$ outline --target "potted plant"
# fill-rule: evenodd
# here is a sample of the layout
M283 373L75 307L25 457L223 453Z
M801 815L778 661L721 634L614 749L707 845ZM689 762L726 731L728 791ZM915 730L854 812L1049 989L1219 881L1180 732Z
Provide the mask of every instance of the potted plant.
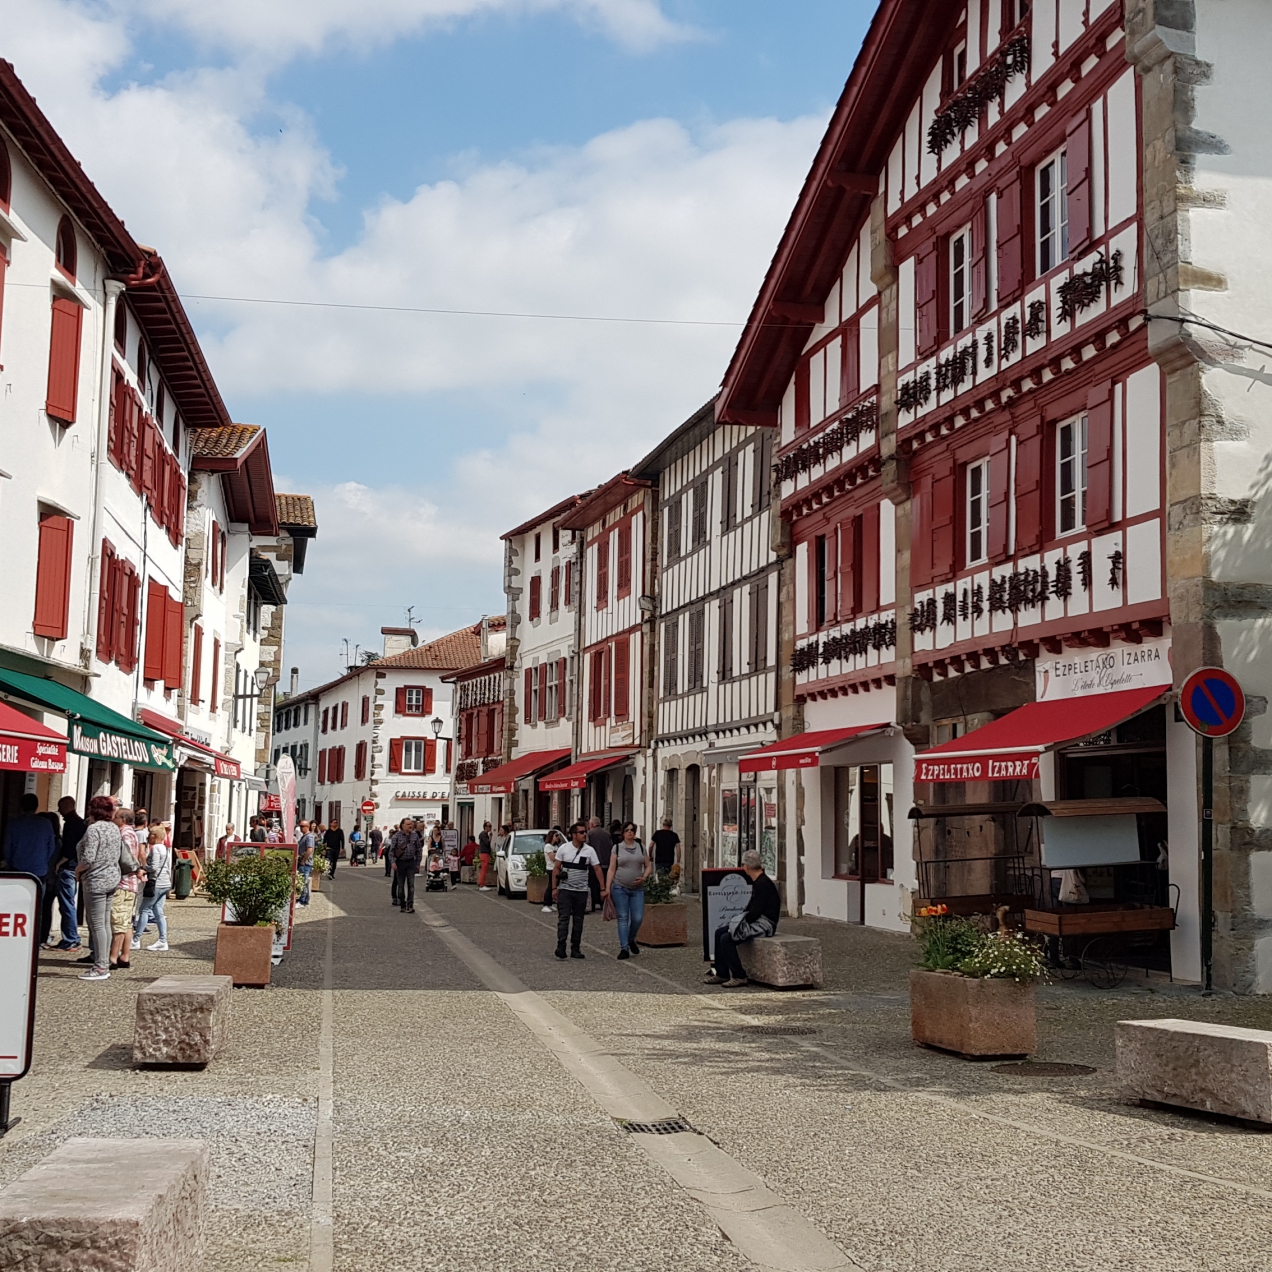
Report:
M261 856L252 854L210 863L205 874L204 887L210 900L226 907L226 921L218 925L214 974L231 976L235 984L262 986L270 982L276 916L290 901L293 886L291 864L279 856Z
M526 893L528 902L541 905L547 892L548 882L548 872L544 850L538 850L525 857L527 877Z
M970 918L940 916L921 920L917 931L923 958L910 975L912 1038L919 1044L957 1053L965 1058L1030 1055L1037 1050L1035 984L1046 975L1042 952L1023 935L1001 925L989 933Z
M644 917L639 929L638 940L640 945L659 946L687 945L688 941L687 920L688 906L678 897L679 866L674 866L669 874L652 873L644 887Z

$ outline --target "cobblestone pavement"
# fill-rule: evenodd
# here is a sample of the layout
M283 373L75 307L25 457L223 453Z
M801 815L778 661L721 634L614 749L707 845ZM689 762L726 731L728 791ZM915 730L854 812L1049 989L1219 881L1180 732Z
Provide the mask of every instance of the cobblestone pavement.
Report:
M821 937L828 971L824 990L804 992L705 989L695 910L690 945L616 962L614 926L587 919L583 962L554 959L554 915L471 889L418 896L415 916L391 908L382 872L344 868L299 920L293 948L268 990L236 990L230 1048L206 1071L133 1071L129 1061L135 993L157 974L210 971L217 915L197 898L170 904L170 952L133 952L134 968L99 984L81 982L66 954L42 958L35 1067L13 1090L20 1125L0 1143L0 1185L73 1136L204 1136L213 1146L214 1176L208 1268L418 1269L727 1270L763 1267L911 1270L1016 1269L1265 1272L1272 1268L1272 1136L1223 1121L1128 1105L1119 1099L1111 1070L1115 1019L1179 1016L1272 1028L1272 1004L1260 999L1209 998L1154 976L1105 993L1078 982L1039 990L1040 1059L1095 1066L1086 1077L1014 1077L910 1044L906 979L915 949L907 938L815 920L783 920L783 929ZM703 1133L659 1140L624 1133L613 1114L625 1099L665 1108Z

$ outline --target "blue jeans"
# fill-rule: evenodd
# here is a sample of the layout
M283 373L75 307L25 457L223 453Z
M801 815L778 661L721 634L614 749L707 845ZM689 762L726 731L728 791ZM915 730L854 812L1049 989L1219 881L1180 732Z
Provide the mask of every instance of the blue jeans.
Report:
M310 880L313 868L312 863L298 866L298 871L303 877L304 881L302 893L298 899L298 904L307 906L310 902L311 891L310 886Z
M148 897L143 895L140 899L140 908L136 917L134 928L134 938L140 940L152 916L158 928L159 940L167 943L167 931L164 904L170 888L165 887L161 889L157 888L154 896Z
M625 886L616 882L611 889L611 893L617 914L617 926L620 949L628 949L636 941L638 932L643 920L645 898L643 888Z

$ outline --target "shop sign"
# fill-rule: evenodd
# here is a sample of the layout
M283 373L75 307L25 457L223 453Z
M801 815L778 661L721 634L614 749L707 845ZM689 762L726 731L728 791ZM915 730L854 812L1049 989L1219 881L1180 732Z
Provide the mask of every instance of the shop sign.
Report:
M409 790L399 790L393 795L394 800L407 801L444 800L448 798L447 793L443 791Z
M727 923L730 918L745 911L750 901L752 890L751 879L738 867L728 868L704 868L701 872L702 935L705 958L710 959L714 953L712 946L715 932Z
M30 1064L35 1014L40 893L39 881L32 875L14 872L0 875L0 1082L6 1083L25 1075Z
M459 795L466 796L470 794L469 785L467 782L457 782L455 788L456 794Z
M37 773L44 772L64 772L66 767L66 744L49 741L12 737L0 734L0 770L8 770Z
M916 758L915 782L966 782L1008 780L1037 780L1039 773L1039 752L993 755L967 756L945 760L938 758L927 760L921 755Z
M1039 657L1036 661L1036 701L1046 701L1109 693L1154 686L1169 687L1173 682L1170 636L1144 639L1139 645L1115 643L1106 649L1087 649L1067 651L1056 657Z
M215 772L218 777L241 780L241 767L238 761L215 756L214 760Z
M609 746L615 747L635 745L635 722L630 720L611 724L609 731Z
M70 725L70 750L95 758L175 772L176 766L172 744L145 740L131 735L112 732L87 723L72 721Z
M282 811L282 804L281 795L275 794L263 794L260 796L259 811L265 813L278 813Z

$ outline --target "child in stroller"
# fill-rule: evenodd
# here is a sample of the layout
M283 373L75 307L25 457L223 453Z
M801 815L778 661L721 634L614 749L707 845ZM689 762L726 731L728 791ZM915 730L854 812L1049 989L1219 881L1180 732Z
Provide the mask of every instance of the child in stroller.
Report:
M425 891L450 891L450 875L446 868L443 856L443 851L439 846L430 851L427 859Z

